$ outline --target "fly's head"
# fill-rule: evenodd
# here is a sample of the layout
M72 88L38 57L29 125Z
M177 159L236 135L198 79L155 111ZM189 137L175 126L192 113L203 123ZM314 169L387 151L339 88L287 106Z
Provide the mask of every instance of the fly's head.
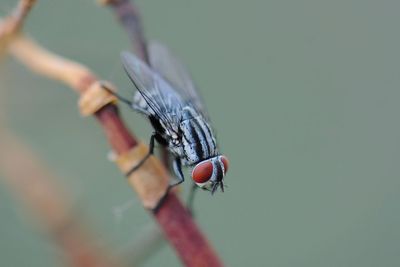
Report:
M227 171L229 166L229 162L226 156L220 155L200 162L193 168L192 173L192 180L200 187L209 190L213 193L220 187L222 192L224 191L223 179Z

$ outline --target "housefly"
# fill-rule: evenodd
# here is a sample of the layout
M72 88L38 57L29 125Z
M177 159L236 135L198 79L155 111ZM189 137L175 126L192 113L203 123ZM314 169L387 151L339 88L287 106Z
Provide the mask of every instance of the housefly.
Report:
M137 169L153 152L155 140L160 144L166 147L173 157L173 170L180 181L174 185L181 184L184 180L182 166L192 168L191 176L196 185L213 193L219 188L224 191L223 179L228 169L228 161L227 157L219 153L214 133L210 125L210 121L200 97L188 73L182 64L174 58L166 47L158 43L151 43L148 48L150 67L133 54L129 52L121 52L121 58L125 71L137 89L132 101L124 100L135 110L147 116L155 131L150 139L150 148L149 153L130 173Z

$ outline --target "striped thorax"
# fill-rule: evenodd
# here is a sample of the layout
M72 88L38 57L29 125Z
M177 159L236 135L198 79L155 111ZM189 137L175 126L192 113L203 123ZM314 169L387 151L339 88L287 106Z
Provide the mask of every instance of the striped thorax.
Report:
M184 154L180 156L183 158L183 165L190 166L199 162L200 161L216 156L217 152L216 141L211 129L207 122L203 118L202 116L198 114L190 107L184 107L182 110L182 119L180 123L180 128L182 135L182 145Z

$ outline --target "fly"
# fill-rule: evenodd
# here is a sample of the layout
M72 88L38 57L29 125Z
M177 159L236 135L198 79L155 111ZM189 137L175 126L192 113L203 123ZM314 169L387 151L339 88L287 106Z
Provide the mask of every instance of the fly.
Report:
M213 193L219 188L224 191L223 179L228 169L228 161L227 157L219 153L214 133L210 125L210 121L200 97L188 73L181 63L173 57L166 47L158 43L151 43L148 48L151 68L130 52L121 52L121 58L125 71L137 89L132 101L121 98L124 102L128 103L133 109L148 117L155 131L150 139L150 147L149 154L134 168L128 174L134 171L153 153L155 141L166 147L173 157L173 170L180 181L174 185L181 184L184 180L182 166L192 168L191 176L196 185Z

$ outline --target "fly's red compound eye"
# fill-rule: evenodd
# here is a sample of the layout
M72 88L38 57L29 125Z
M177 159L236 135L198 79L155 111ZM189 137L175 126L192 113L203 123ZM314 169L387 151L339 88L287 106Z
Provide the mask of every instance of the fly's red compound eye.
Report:
M225 174L228 170L229 166L229 161L227 157L223 156L221 156L221 160L224 166L224 168Z
M212 162L208 161L204 161L206 162L202 162L195 166L192 172L192 176L193 180L197 183L204 183L208 181L211 177L213 172L213 166Z

